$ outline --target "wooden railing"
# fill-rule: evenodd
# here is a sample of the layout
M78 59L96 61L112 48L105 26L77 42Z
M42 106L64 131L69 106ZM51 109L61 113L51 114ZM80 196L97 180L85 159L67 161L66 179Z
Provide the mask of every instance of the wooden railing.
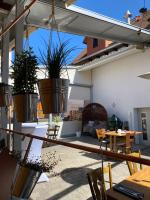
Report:
M44 141L48 143L52 143L65 146L68 147L77 149L93 153L104 155L111 158L118 160L123 160L130 161L150 166L150 159L134 157L126 154L118 153L113 152L104 150L97 148L87 146L76 144L65 142L61 140L55 140L42 137L34 135L32 135L29 133L25 133L13 130L8 129L0 128L1 131L3 131L3 133L8 134L19 135L25 137L29 137L31 142L30 143L29 149L31 145L33 139L36 139ZM29 152L26 152L26 156L28 153Z

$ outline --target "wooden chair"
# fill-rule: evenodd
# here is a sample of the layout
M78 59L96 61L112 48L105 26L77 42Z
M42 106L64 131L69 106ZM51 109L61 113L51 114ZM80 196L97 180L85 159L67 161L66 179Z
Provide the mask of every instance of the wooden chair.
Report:
M56 125L55 126L54 128L49 128L47 131L47 138L51 139L52 138L53 139L57 139L57 137L59 130L60 126Z
M100 148L103 146L101 145L105 145L106 151L109 143L110 143L109 139L105 136L105 129L96 129L96 134L98 139L100 143Z
M129 161L126 161L129 171L130 175L132 175L138 171L138 167L137 163ZM141 155L141 152L140 151L138 152L133 152L127 155L130 155L135 157L139 157L140 159ZM143 166L142 168L142 164L140 164L140 168L139 166L140 170L142 170Z
M92 196L94 200L106 200L106 189L105 182L103 176L105 173L109 173L109 179L110 189L112 186L112 179L111 166L109 163L108 166L104 167L102 171L102 168L100 168L93 170L87 174L87 176L89 184L91 190Z
M116 144L117 148L117 152L120 148L122 151L122 152L126 153L130 153L131 151L131 144L130 135L131 137L130 133L126 133L125 140L126 141L122 142Z

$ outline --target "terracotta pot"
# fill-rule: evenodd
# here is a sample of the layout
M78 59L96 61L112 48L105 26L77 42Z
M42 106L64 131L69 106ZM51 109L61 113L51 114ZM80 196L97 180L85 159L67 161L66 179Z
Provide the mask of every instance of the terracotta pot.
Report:
M18 122L33 122L37 121L37 108L38 94L36 93L34 94L21 94L13 95L14 105L15 112L16 114L16 118Z
M54 113L62 113L67 111L68 90L69 84L69 80L67 79L42 79L41 81L40 79L38 85L39 89L40 97L43 110L44 115L45 114Z
M42 172L43 171L37 171L24 166L19 165L18 169L15 176L14 183L12 188L11 195L15 198L28 199L30 196L40 176Z
M3 83L0 83L0 107L5 107L10 105L11 103L12 98L11 93L11 86L7 84Z

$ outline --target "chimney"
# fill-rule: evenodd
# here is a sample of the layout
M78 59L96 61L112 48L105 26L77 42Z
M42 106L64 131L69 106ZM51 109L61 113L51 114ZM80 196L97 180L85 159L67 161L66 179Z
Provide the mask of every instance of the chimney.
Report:
M127 21L128 25L129 24L131 23L131 19L132 15L129 10L127 10L124 17Z

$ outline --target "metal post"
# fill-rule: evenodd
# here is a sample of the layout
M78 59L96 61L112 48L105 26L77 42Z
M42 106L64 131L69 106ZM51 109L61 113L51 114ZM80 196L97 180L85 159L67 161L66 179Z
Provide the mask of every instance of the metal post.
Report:
M5 35L2 39L2 43L1 60L1 70L2 82L6 83L7 84L8 84L9 70L9 33L8 31L6 35L5 33ZM6 107L2 107L4 108L1 108L1 123L2 127L8 128L7 127L8 119L7 117L7 113L8 109ZM2 28L3 30L7 25L7 20L4 20ZM5 136L5 140L7 139Z
M23 44L24 28L24 17L22 18L16 23L15 30L15 54L18 53L20 53L23 49ZM15 136L14 139L14 147L16 151L21 151L21 137L19 136ZM21 13L24 8L24 6L21 0L19 0L17 1L16 10L16 16L17 16ZM21 131L21 123L19 123L16 121L15 112L14 115L14 120L13 129L19 131Z

